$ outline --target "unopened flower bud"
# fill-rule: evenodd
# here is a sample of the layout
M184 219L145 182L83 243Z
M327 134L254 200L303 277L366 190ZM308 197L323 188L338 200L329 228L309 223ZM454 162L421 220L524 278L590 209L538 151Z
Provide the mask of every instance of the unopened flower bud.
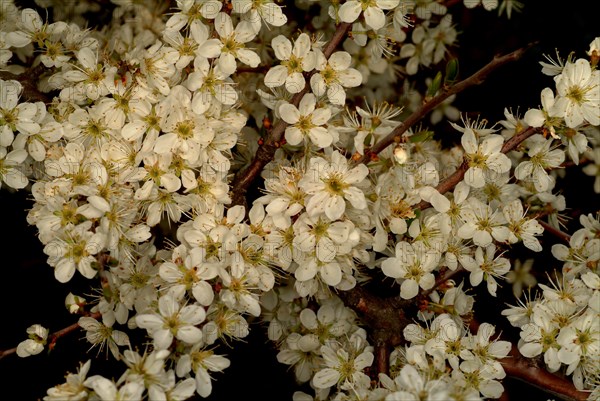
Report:
M397 163L402 164L403 164L407 161L408 157L408 153L404 147L400 145L399 145L397 146L396 146L393 152L394 153L394 157Z
M66 298L65 301L65 305L71 314L79 313L82 307L82 306L86 304L86 300L82 297L69 293Z

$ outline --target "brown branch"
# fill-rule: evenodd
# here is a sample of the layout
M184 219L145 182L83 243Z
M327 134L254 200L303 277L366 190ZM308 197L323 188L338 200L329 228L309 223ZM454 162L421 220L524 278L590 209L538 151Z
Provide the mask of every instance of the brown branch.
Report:
M588 399L589 393L578 391L570 379L551 373L538 365L538 358L527 358L521 355L517 347L513 344L507 357L499 359L507 376L522 381L527 384L535 387L554 396L567 401L583 401ZM469 331L472 333L477 333L480 324L474 317L469 324ZM501 340L501 333L497 333L491 338L494 340Z
M75 323L71 325L50 334L45 342L48 344L49 351L53 349L58 339L74 331L79 327L79 323ZM16 353L17 348L15 347L10 349L4 350L0 350L0 359L12 354ZM90 317L97 319L102 316L100 312L96 312L88 315Z
M354 310L368 327L371 328L372 338L375 350L374 354L375 358L374 366L376 371L372 372L372 377L377 378L377 373L384 373L389 374L389 358L392 348L404 343L403 330L411 322L406 316L406 308L415 302L401 301L395 297L391 298L383 298L375 295L363 286L358 285L352 289L347 291L339 291L337 294L343 301L346 306Z
M498 68L504 65L519 59L532 45L517 50L503 56L496 57L486 65L469 77L449 87L443 88L438 95L427 101L389 134L378 142L370 150L365 150L365 154L359 158L357 156L355 163L362 163L369 160L393 143L402 142L403 140L402 135L423 118L431 111L449 97L463 91L469 87L483 83L489 74Z
M452 189L463 179L465 174L469 167L467 161L464 161L455 172L439 184L436 188L440 194L444 194ZM539 131L539 128L529 127L508 140L501 149L502 153L507 153L516 148L519 144ZM422 201L414 207L416 209L423 210L429 207L431 203L424 201Z
M25 72L17 75L6 71L0 71L0 79L5 80L16 80L23 86L23 90L20 96L27 102L37 102L50 103L51 100L48 95L38 90L37 85L38 78L46 71L46 67L42 64L40 64L35 67L28 68Z
M549 224L541 220L538 220L538 221L545 231L555 236L568 244L570 243L571 236L568 234L555 228Z
M514 378L536 387L561 399L571 401L583 401L588 399L589 393L578 391L570 380L556 375L549 372L545 369L537 366L534 360L521 356L517 348L513 346L508 357L501 359L500 361L507 375Z
M232 193L232 205L242 205L246 204L245 195L248 189L264 168L266 164L272 160L276 151L279 146L285 130L288 125L286 122L280 119L272 128L267 137L263 145L259 147L254 158L249 166L245 169L238 171L231 183ZM323 50L325 57L329 58L335 49L345 36L351 25L347 23L341 23L337 27L332 39L327 43ZM313 70L305 76L306 84L303 90L293 96L290 103L297 106L302 98L308 91L310 77L316 72Z
M17 347L5 350L0 350L0 359L1 359L16 352L16 348Z

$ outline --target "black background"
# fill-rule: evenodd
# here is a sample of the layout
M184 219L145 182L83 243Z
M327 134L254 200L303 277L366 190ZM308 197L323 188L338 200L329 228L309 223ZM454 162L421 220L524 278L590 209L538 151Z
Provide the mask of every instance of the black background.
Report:
M539 105L539 92L546 86L552 87L552 79L541 74L538 62L543 59L542 54L554 55L555 46L565 57L570 50L575 50L577 56L584 57L589 44L598 35L590 2L579 1L559 2L560 6L549 6L547 1L528 1L522 14L515 13L510 21L479 9L461 11L454 17L460 31L458 53L461 78L465 77L488 62L493 55L508 52L533 41L540 41L521 60L494 73L487 82L460 95L455 103L462 111L480 114L492 122L502 117L503 108L521 106L521 110ZM37 239L35 227L29 227L25 221L26 211L32 204L25 192L11 193L2 188L0 192L0 289L1 320L0 349L12 348L26 338L25 328L38 322L53 332L74 323L77 317L69 315L63 305L65 296L86 281L77 274L69 284L63 286L55 280ZM275 360L276 352L267 341L264 328L253 324L248 341L236 343L234 348L222 350L232 361L231 367L221 374L215 374L214 389L210 400L290 400L295 387L293 373ZM108 377L119 377L122 365L115 366L102 354L97 357L95 349L87 356L88 345L79 331L59 340L54 351L23 359L13 355L0 360L0 400L35 400L43 397L47 388L63 382L66 371L74 372L80 361L93 359L91 374L101 373ZM559 183L565 194L573 216L596 211L600 202L592 190L593 178L572 170L568 180ZM510 399L521 399L526 393L531 400L546 400L549 396L522 384L508 380L504 383ZM479 291L478 301L486 302L486 321L490 321L505 307ZM543 241L546 248L556 240L545 236ZM510 291L508 284L504 290Z

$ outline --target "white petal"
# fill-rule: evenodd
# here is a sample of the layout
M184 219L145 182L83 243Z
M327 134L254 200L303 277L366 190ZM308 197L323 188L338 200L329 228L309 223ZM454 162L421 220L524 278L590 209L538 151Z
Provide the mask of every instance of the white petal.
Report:
M327 263L323 266L321 266L320 275L324 282L330 286L334 286L340 283L342 278L342 274L340 266L336 263Z
M331 55L328 61L332 68L337 71L342 71L348 69L350 66L352 61L351 56L348 52L342 51L337 51Z
M233 24L230 16L223 12L219 12L216 16L214 20L214 25L215 29L221 38L225 38L230 36L233 32Z
M209 39L202 44L197 50L197 54L202 57L209 58L215 58L221 54L222 42L217 39Z
M398 278L402 276L404 272L400 268L400 261L396 258L389 258L384 260L381 266L383 272L386 276L394 278Z
M286 90L291 93L299 93L304 89L305 85L305 80L303 74L299 72L294 72L286 78L285 83ZM266 82L266 76L265 78L265 84Z
M64 283L68 282L73 276L76 268L75 263L70 259L63 258L57 265L54 273L55 277L59 282Z
M338 13L339 16L342 21L347 23L351 23L355 21L361 13L362 9L360 2L352 0L346 2L339 8Z
M80 63L85 69L96 70L97 67L96 64L97 59L96 56L90 48L85 47L77 52L77 58Z
M315 95L320 96L321 96L326 93L327 87L323 77L319 74L318 73L313 75L310 79L310 83L312 91Z
M321 148L325 148L330 146L333 142L333 137L326 128L322 127L314 127L309 132L309 136L311 140L317 147Z
M146 329L152 331L160 329L164 323L162 319L158 315L150 314L141 314L143 315L138 315L134 318L138 327Z
M284 35L280 35L272 39L272 47L275 53L275 56L280 60L288 60L292 53L292 45L289 39L287 39Z
M300 281L306 281L312 279L317 273L317 265L313 262L309 262L307 263L303 263L299 265L295 272L295 278Z
M298 128L294 127L288 127L285 131L285 136L286 142L293 146L299 145L303 141L304 137L302 133Z
M234 73L237 68L237 64L235 58L233 54L229 52L221 53L221 54L218 60L218 67L224 74L228 76Z
M201 15L205 18L209 19L213 19L216 18L222 7L222 3L221 1L211 0L207 0L209 1L204 1L200 9Z
M537 109L531 109L526 112L524 116L524 120L529 126L534 127L540 127L544 124L545 120L546 119L544 114L541 110Z
M485 180L484 173L482 169L478 167L470 167L466 172L464 177L464 181L470 186L474 188L482 188L485 184Z
M347 200L357 209L362 210L367 207L366 199L364 193L356 187L351 187L346 190L344 195Z
M287 74L287 67L280 65L278 65L273 67L269 70L265 76L264 81L265 85L270 88L278 87L282 85L286 82Z
M473 154L477 152L478 148L477 140L475 136L474 131L470 128L466 128L461 138L461 143L467 154Z
M303 58L308 54L311 48L311 44L310 37L305 33L301 33L296 40L294 44L292 52L296 57Z
M299 104L298 109L301 115L306 116L310 115L315 109L316 101L315 95L311 93L307 93L309 94L304 95L301 100Z
M312 113L311 122L316 125L322 125L328 122L328 121L331 117L331 110L328 108L319 108L313 111Z
M300 118L300 113L298 109L293 105L288 103L283 103L279 108L279 115L286 123L290 124L294 124L298 122Z
M376 7L368 7L364 13L365 20L367 24L375 30L382 28L385 24L385 14L380 8Z
M253 51L246 49L239 49L237 52L237 58L243 63L251 67L251 68L255 68L260 64L261 60L257 53Z
M358 87L362 82L362 74L357 70L353 68L350 68L344 71L341 71L338 73L339 79L342 85L347 88Z
M124 139L128 141L134 141L138 139L145 132L147 128L146 123L140 120L138 120L126 124L121 130L121 134Z
M326 201L325 206L325 213L328 218L334 221L340 218L343 214L345 210L345 203L344 199L340 196L330 196L328 200Z
M331 387L336 384L340 377L339 371L329 368L325 368L317 372L314 376L312 382L315 387L321 389L325 389Z
M0 185L2 179L10 187L17 189L21 189L26 187L29 182L27 178L22 172L18 170L13 168L8 168L4 176L0 175Z
M177 338L180 340L185 342L189 344L194 344L200 342L202 339L202 332L199 328L192 326L185 326L177 329Z
M401 289L400 296L404 299L411 299L415 297L418 293L419 291L419 286L416 281L411 279L412 280L405 280L401 285Z
M346 92L342 85L338 83L332 83L327 89L327 95L329 100L332 104L341 106L345 104L346 96Z
M174 133L169 133L160 135L157 139L153 150L157 153L162 154L171 152L177 140L177 135Z
M153 333L153 337L155 346L159 349L167 349L171 344L173 340L173 336L170 330L165 329L162 329L158 330Z

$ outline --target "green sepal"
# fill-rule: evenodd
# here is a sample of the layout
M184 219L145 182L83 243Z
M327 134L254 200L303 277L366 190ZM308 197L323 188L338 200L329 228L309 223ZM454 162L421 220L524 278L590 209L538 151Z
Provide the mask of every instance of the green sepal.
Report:
M424 142L432 138L434 134L434 131L423 130L409 137L409 141L412 143Z

